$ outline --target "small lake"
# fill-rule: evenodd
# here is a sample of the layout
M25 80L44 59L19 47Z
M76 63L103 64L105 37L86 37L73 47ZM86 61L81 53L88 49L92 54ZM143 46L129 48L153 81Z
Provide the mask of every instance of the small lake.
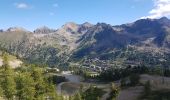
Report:
M61 75L65 77L69 82L77 83L81 83L79 82L83 81L83 77L82 77L78 75L74 75L70 73L72 72L66 71L68 72L63 72Z

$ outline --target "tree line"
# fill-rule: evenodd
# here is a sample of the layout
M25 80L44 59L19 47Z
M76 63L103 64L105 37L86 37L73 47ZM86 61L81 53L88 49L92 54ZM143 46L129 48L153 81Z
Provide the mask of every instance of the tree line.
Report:
M41 68L34 66L27 66L16 69L13 69L9 66L8 61L8 56L6 53L2 55L3 57L3 65L4 66L0 67L0 97L4 99L11 100L59 100L63 98L57 94L55 85L45 77L43 68Z

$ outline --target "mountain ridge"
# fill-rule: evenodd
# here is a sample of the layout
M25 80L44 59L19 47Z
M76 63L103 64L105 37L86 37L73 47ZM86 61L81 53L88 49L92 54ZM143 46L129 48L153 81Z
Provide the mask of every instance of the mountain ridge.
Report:
M157 56L158 54L160 59L162 57L165 59L169 59L170 55L168 51L170 50L170 20L164 17L159 19L141 19L136 21L132 23L112 26L112 25L104 23L98 23L95 25L86 22L82 24L77 24L73 22L67 23L60 28L56 29L51 29L45 26L38 28L33 32L23 31L23 29L17 28L10 29L13 31L2 31L0 34L0 48L5 49L9 52L18 56L26 60L31 63L34 62L34 63L38 62L42 64L46 64L52 66L59 66L63 63L70 63L74 60L76 61L81 59L88 58L92 59L99 58L103 58L104 55L109 55L108 59L109 57L113 62L119 58L124 59L123 61L133 60L134 61L138 60L138 61L142 62L142 61L146 55L148 59L153 59L155 64ZM132 55L126 53L131 51L135 56L140 57L135 60L133 55ZM164 58L162 55L159 54L164 54ZM117 54L115 53L119 53L119 57ZM132 49L129 51L126 50Z

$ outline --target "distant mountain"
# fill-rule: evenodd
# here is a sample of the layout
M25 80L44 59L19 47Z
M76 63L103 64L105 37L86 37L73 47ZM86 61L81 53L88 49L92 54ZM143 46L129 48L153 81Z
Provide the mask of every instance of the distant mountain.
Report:
M37 28L34 32L30 32L22 28L14 27L0 33L0 48L6 50L11 53L19 56L27 61L32 63L47 64L51 66L60 66L61 64L79 60L87 58L93 59L97 58L102 59L109 59L112 61L117 61L120 57L124 61L146 62L151 64L151 60L155 64L159 63L159 59L170 60L170 20L165 17L158 19L141 19L136 21L132 23L120 25L113 26L105 23L98 23L94 25L87 22L82 24L77 24L73 22L67 23L60 28L55 30L44 26L44 27ZM146 61L146 57L150 62Z
M44 26L39 28L38 27L35 31L34 29L34 33L39 34L46 34L55 32L56 30L48 28L49 27Z
M80 48L75 54L75 55L79 54L77 55L85 56L88 52L88 54L91 52L99 54L99 52L107 52L116 48L124 48L128 46L129 45L141 45L145 43L147 43L143 41L147 41L152 38L154 40L150 41L150 44L148 45L155 45L158 47L156 48L167 46L164 48L168 48L169 50L169 39L166 38L170 36L169 30L170 28L168 23L166 23L170 20L166 18L163 18L159 19L153 19L155 20L149 19L142 19L135 22L134 23L126 24L118 26L112 26L108 24L103 23L99 23L88 30L88 32L82 36L82 38L78 41L82 41Z
M0 29L0 32L3 32L3 29Z
M17 32L22 31L25 32L23 31L27 32L27 30L21 27L11 27L7 29L7 32Z

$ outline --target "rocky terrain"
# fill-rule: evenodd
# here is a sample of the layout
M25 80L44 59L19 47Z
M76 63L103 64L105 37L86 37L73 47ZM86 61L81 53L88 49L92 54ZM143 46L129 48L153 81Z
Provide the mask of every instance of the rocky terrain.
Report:
M114 26L104 23L99 23L95 25L91 24L87 22L82 24L77 24L73 22L67 23L58 29L51 29L45 26L36 29L35 31L31 32L23 28L17 27L12 27L6 30L0 30L0 48L21 58L30 63L42 64L52 66L59 66L64 65L71 62L78 62L82 59L94 59L98 58L99 60L114 61L122 61L123 63L128 62L134 62L145 63L155 65L162 63L169 64L168 59L170 59L170 53L169 55L170 45L170 20L165 17L158 19L141 19L136 21L132 23Z
M13 56L9 56L9 58L10 58L8 62L10 67L14 68L21 67L21 66L23 62L15 57ZM3 60L4 60L0 55L0 68L3 64Z

